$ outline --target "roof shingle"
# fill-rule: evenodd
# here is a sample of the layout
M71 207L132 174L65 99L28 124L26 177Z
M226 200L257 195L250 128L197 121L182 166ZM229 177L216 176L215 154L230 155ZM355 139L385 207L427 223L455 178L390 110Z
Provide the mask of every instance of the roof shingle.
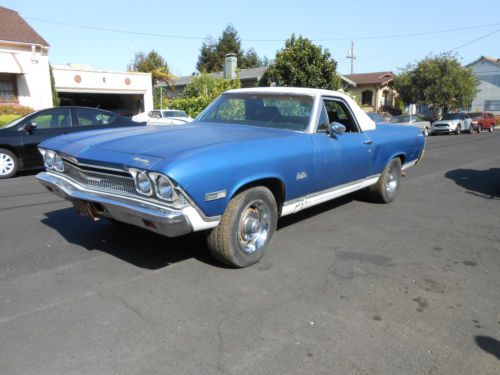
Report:
M0 6L0 40L14 42L38 44L47 47L50 45L18 14L19 13L10 9Z
M383 85L391 82L394 78L394 74L389 71L384 71L386 72L381 72L365 73L346 75L347 78L353 81L358 85L371 84L379 84Z

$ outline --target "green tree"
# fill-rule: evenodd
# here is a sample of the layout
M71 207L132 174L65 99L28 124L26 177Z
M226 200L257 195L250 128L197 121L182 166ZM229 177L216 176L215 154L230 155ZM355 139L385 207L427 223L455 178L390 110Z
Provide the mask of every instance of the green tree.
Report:
M469 108L477 91L478 79L469 68L462 67L456 56L450 53L446 53L433 57L428 57L417 63L409 64L405 70L398 74L394 82L394 88L397 90L402 101L407 104L411 103L426 104L435 108L443 108L445 112L465 108Z
M217 78L210 75L210 74L205 73L192 79L194 80L188 85L186 87L181 97L173 99L164 98L164 107L185 110L191 117L195 117L213 101L217 97L223 92L230 89L242 87L239 78L230 80L230 79Z
M136 53L133 60L128 66L128 70L133 71L151 73L152 75L152 81L153 87L161 82L167 82L171 77L171 76L166 60L154 50L152 50L146 55L142 52Z
M269 86L272 84L279 86L288 86L303 87L320 88L336 90L340 87L341 81L336 72L337 63L331 56L329 51L313 43L308 39L300 36L296 38L293 33L291 38L285 41L285 47L277 52L275 59L270 65L259 81L259 86Z
M229 24L223 31L222 34L217 41L212 38L207 38L202 44L197 64L197 70L200 72L218 72L222 71L225 60L225 55L229 53L235 53L237 56L238 68L252 68L254 67L263 66L263 62L259 57L254 49L252 48L245 52L241 46L241 41L238 32L233 25Z
M49 69L51 86L52 98L53 102L53 106L59 106L60 102L60 99L55 87L55 82L53 74L53 69L51 65L49 63Z

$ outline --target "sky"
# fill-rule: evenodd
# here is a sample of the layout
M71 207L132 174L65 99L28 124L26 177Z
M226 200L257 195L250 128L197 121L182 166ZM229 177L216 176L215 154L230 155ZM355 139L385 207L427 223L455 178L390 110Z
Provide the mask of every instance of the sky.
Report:
M329 51L338 64L337 71L343 74L350 74L350 60L346 58L352 40L354 44L354 73L385 71L398 72L409 64L429 56L452 50L456 53L463 64L468 64L483 55L500 58L500 0L455 1L441 0L399 1L339 0L299 1L253 0L249 1L227 0L198 1L194 0L163 1L155 0L99 0L72 1L48 0L2 0L0 5L17 11L50 44L49 59L52 65L85 64L97 69L117 71L125 71L137 52L147 53L153 49L165 58L172 73L177 76L188 75L196 71L196 63L203 40L208 37L218 38L227 25L231 24L238 30L244 50L253 47L261 57L266 56L272 60L292 33L306 37Z

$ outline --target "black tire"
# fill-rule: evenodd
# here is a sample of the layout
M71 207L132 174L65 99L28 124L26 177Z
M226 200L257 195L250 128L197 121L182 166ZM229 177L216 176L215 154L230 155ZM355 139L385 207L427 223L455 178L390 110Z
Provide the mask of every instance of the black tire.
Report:
M474 131L474 129L473 125L470 125L468 130L468 134L471 134L472 135Z
M462 125L458 124L455 130L455 134L458 135L462 134L461 133L461 126Z
M276 201L270 190L265 187L259 186L243 191L232 198L218 225L209 234L207 241L210 252L214 258L226 265L239 268L247 267L259 261L264 255L276 230L278 215Z
M483 129L481 125L478 129L478 133L480 133L484 130Z
M494 131L494 126L492 126L494 125L490 126L488 130L490 133Z
M423 131L423 135L426 137L430 136L429 135L429 130L426 126Z
M399 190L401 179L401 168L402 166L400 158L393 158L390 162L386 167L379 178L376 184L371 186L369 189L371 196L372 200L379 203L388 203L392 202L395 198Z
M19 166L19 161L16 155L11 151L6 149L0 148L0 179L6 179L14 176L18 172Z

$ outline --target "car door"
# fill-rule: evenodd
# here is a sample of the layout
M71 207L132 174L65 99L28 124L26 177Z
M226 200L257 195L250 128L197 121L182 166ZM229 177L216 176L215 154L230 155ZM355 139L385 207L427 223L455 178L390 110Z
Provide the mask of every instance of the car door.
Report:
M346 102L338 98L323 98L320 105L320 111L318 125L316 131L313 135L314 151L314 183L316 191L328 189L361 181L368 176L371 158L372 142L366 133L362 132L355 118ZM340 123L346 127L346 132L342 134L328 134L328 125L333 122Z
M24 166L26 168L43 166L43 160L37 148L38 144L49 138L63 134L68 133L72 131L72 121L70 109L62 107L58 107L41 111L26 119L19 127L21 133L22 155ZM23 130L27 124L31 124L30 130Z
M96 109L83 107L79 108L73 108L74 128L75 131L81 131L101 129L107 128L115 126L115 121L119 116L111 112L104 111Z

